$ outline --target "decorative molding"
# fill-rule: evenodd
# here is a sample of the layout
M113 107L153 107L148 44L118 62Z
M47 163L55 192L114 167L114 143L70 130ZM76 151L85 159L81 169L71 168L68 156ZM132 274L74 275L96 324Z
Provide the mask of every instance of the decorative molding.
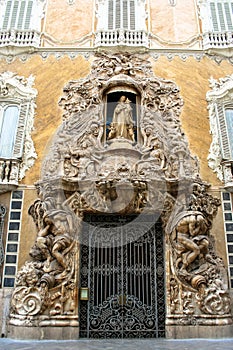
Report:
M176 0L168 0L169 5L173 7L176 6L177 2Z

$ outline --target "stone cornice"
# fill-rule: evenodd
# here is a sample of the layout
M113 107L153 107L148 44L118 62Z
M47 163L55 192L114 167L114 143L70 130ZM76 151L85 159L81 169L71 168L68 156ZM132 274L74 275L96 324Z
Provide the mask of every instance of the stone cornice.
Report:
M18 52L10 50L6 51L0 50L0 59L4 60L8 63L12 62L17 58L24 62L31 58L34 55L39 55L45 60L50 56L54 56L58 60L63 57L67 55L70 59L74 59L81 55L87 60L98 51L119 52L129 52L140 53L147 52L156 61L161 57L166 57L170 61L178 57L183 61L185 61L191 57L196 59L197 61L201 61L205 56L219 64L223 61L227 61L231 64L233 64L233 57L224 57L220 55L209 55L201 49L187 49L181 48L159 49L131 48L126 48L118 47L105 50L90 48L56 47L50 48L31 48L29 52L27 50Z

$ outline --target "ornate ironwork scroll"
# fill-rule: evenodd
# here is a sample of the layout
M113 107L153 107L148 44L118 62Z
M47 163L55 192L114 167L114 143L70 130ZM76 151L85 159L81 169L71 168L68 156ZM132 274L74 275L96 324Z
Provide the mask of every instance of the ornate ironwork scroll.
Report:
M134 221L126 222L120 226L116 226L122 219L118 216L101 216L102 224L99 216L89 216L85 234L89 237L88 246L83 244L81 256L81 285L90 288L90 300L81 302L80 323L81 335L93 338L100 338L161 337L165 337L165 317L164 270L163 239L161 233L161 225L150 226L148 221L135 224ZM109 236L105 238L103 227L108 228ZM136 231L141 225L141 237Z

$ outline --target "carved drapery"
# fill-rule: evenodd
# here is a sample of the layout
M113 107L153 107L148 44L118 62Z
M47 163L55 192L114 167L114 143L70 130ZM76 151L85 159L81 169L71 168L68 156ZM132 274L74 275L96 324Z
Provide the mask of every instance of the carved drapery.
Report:
M115 213L126 214L157 213L161 217L166 237L167 265L166 278L167 288L170 292L167 301L167 324L189 324L195 321L201 324L208 324L209 316L216 325L220 316L225 318L225 323L231 322L229 297L222 279L224 268L221 261L215 254L211 232L212 222L217 212L219 201L207 192L209 186L200 179L198 160L190 154L187 141L182 130L179 117L183 103L177 85L171 81L154 77L148 57L144 55L119 54L111 55L102 53L96 55L90 75L83 79L69 82L64 89L64 94L59 103L64 109L63 122L57 132L52 146L43 164L41 181L37 184L39 199L29 208L29 214L33 217L38 231L35 244L30 253L31 261L26 264L19 273L12 299L12 309L10 323L17 325L63 325L78 326L78 287L79 265L78 260L81 237L82 218L84 213ZM113 86L128 86L134 89L141 97L140 115L136 141L114 137L110 140L105 138L106 122L104 116L105 106L103 102L106 91Z

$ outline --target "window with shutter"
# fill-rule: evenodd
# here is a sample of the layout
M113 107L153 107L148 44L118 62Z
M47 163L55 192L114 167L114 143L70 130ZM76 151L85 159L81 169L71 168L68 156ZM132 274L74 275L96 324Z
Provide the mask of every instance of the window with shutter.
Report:
M11 1L7 0L5 1L0 1L0 47L10 46L14 47L14 50L18 50L20 53L21 47L37 47L40 45L41 33L41 19L43 18L46 0L17 0Z
M219 54L223 56L231 57L232 55L233 43L232 39L233 35L233 0L197 0L198 2L200 19L202 20L203 42L203 46L204 50L210 54Z
M3 21L2 28L3 30L16 29L22 29L26 30L30 28L31 17L33 6L33 1L26 0L24 1L8 1L6 2L5 13Z
M113 12L114 11L113 6L113 0L109 0L108 5L108 29L112 30L113 28L114 19Z
M145 0L96 0L97 23L95 37L95 46L113 46L117 45L132 46L138 46L149 47L149 37L147 29L147 24L146 20L147 16L146 6L147 4Z
M231 1L211 1L209 5L210 5L210 10L212 23L212 27L211 29L215 32L233 31L233 24L232 26L233 20L233 2Z

